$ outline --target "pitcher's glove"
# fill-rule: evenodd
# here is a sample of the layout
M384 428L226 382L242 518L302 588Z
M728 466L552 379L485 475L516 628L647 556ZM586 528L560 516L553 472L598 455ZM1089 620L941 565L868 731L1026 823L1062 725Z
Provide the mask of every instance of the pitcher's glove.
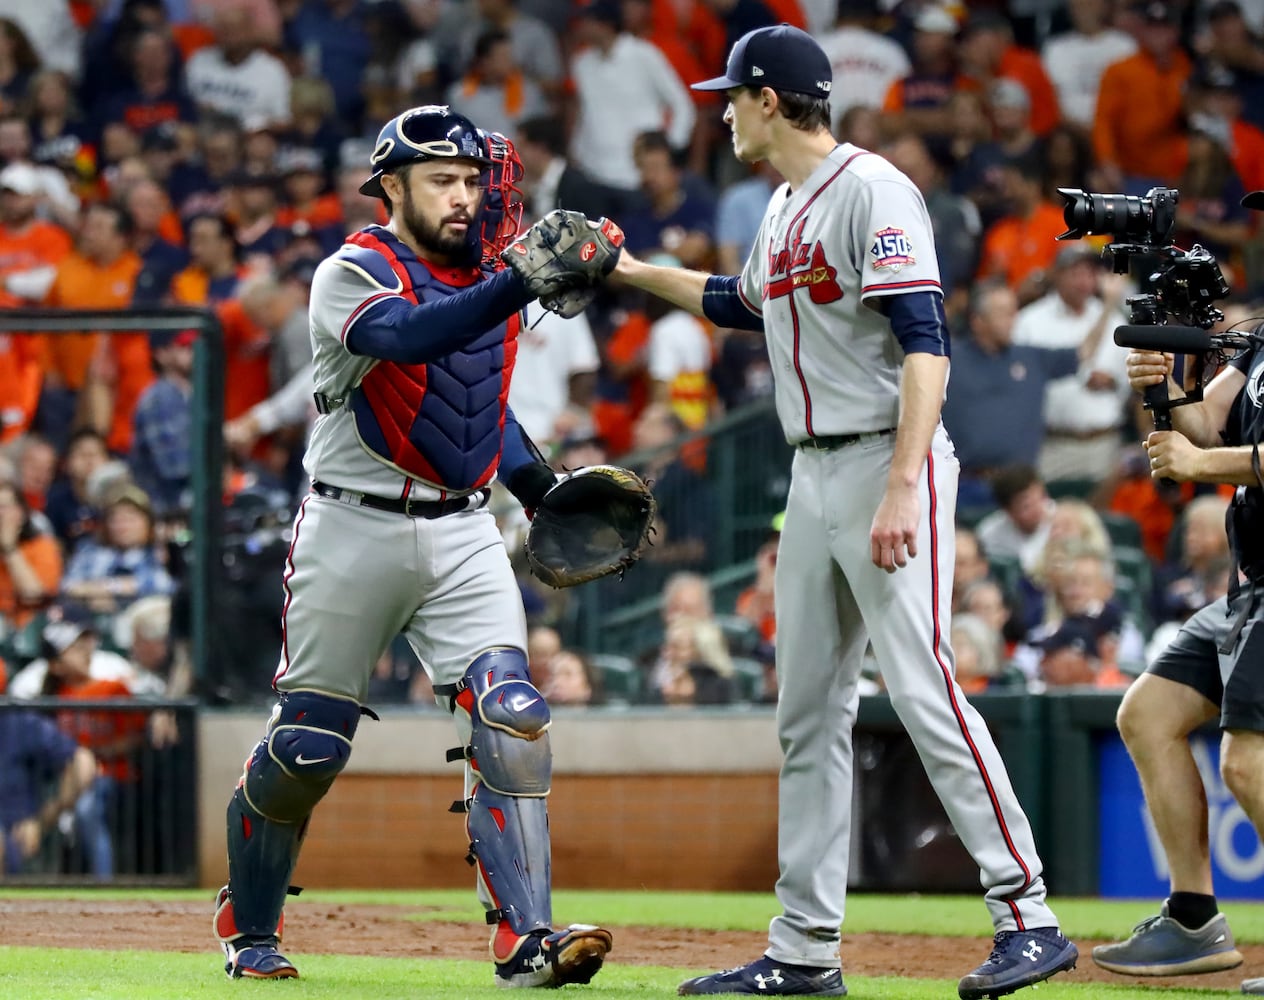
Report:
M520 236L501 253L500 258L521 277L531 295L541 299L545 306L563 315L576 315L592 296L564 294L575 291L592 289L613 271L622 249L624 235L617 225L608 219L589 220L583 213L558 209L551 212Z
M566 588L617 572L620 576L639 558L648 540L657 505L646 483L632 471L611 464L581 468L565 476L545 494L534 513L525 546L532 574L554 588Z

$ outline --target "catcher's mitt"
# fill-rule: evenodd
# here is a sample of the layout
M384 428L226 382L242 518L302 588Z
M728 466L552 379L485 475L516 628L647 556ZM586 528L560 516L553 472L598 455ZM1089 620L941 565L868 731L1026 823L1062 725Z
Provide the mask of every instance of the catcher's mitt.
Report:
M613 573L621 574L639 558L647 542L657 505L646 483L632 471L608 464L582 468L565 476L547 492L534 513L526 542L527 559L534 575L554 588L566 588Z
M555 302L566 304L566 292L594 287L610 274L618 260L625 237L617 225L608 219L589 220L583 213L558 209L551 212L520 236L499 255L519 275L532 295L555 304L548 307L560 312Z

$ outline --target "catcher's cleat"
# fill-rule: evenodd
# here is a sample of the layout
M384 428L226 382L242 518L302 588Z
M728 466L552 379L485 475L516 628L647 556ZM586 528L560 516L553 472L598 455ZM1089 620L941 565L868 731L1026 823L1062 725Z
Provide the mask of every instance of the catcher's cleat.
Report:
M985 997L999 997L1041 982L1060 972L1073 969L1078 959L1078 950L1055 926L1017 931L1005 931L995 934L993 950L988 959L971 973L960 980L958 992L961 1000L980 1000Z
M612 946L612 934L596 926L575 924L551 933L540 931L518 938L506 924L502 924L493 937L491 947L495 965L497 986L509 988L536 987L554 988L570 984L586 984L597 974Z
M225 971L229 978L272 979L297 978L299 974L295 966L278 950L276 937L254 939L242 938L223 944L226 956Z
M1092 959L1101 968L1118 974L1141 976L1169 976L1206 973L1232 969L1242 964L1243 956L1236 948L1233 936L1224 915L1219 913L1200 928L1190 930L1168 915L1168 905L1165 901L1159 914L1148 918L1137 925L1127 941L1093 948Z
M795 965L779 962L765 955L747 965L695 978L682 983L678 988L678 996L742 994L765 996L847 996L847 990L842 978L841 969L836 966L820 967Z

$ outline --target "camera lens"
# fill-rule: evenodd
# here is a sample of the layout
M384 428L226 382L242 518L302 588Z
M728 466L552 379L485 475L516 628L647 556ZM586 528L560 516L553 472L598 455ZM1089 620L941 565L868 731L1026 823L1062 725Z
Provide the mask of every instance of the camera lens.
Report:
M1065 201L1064 219L1074 238L1095 234L1104 234L1121 239L1134 238L1143 240L1154 236L1154 205L1152 199L1118 194L1091 193L1076 189L1057 189Z

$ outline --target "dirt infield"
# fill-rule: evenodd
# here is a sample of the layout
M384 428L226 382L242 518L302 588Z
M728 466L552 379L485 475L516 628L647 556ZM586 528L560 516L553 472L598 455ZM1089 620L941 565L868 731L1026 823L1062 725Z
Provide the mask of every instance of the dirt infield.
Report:
M114 950L121 947L171 951L213 953L210 906L187 902L100 901L87 896L80 900L0 899L0 945ZM307 952L376 956L486 960L487 929L480 923L431 922L409 918L425 915L425 908L381 905L350 905L295 901L287 908L286 952L295 957ZM843 944L844 974L956 979L987 956L988 940L869 933L846 936ZM615 947L610 959L613 964L654 965L687 968L718 968L739 965L760 954L767 940L763 933L672 929L652 927L615 927ZM1134 982L1237 991L1241 977L1264 974L1264 945L1242 946L1247 961L1241 969L1214 975ZM1100 971L1087 956L1093 941L1077 941L1083 957L1078 968L1058 981L1125 983L1127 979Z

